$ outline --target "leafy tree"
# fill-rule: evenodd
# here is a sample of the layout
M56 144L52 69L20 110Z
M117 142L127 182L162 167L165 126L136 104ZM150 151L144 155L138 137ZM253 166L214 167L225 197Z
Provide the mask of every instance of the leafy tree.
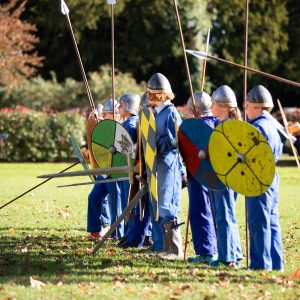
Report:
M151 1L139 0L121 0L114 6L115 18L115 44L116 66L120 71L133 74L138 81L147 80L153 73L159 71L166 74L179 98L186 100L188 91L184 63L181 51L178 29L172 0L155 0ZM51 1L31 1L28 6L28 11L25 18L37 24L41 41L39 45L39 50L47 59L40 73L44 78L50 78L50 70L54 70L60 82L69 76L80 80L80 74L77 64L67 23L64 17L60 12L59 1L55 4ZM74 0L66 2L70 9L70 16L75 34L79 43L79 48L86 71L96 71L100 65L111 64L111 29L110 8L104 0ZM190 35L194 38L193 43L201 46L203 36L197 34L201 28L208 29L210 22L210 18L206 11L207 0L179 0L178 3L186 42L189 47ZM189 57L192 72L198 72L198 62ZM187 23L193 21L193 28L187 31Z
M24 10L27 0L23 0L19 5L17 0L9 0L4 4L0 4L0 65L1 69L0 76L0 85L10 87L17 85L25 78L33 76L36 72L36 68L42 66L41 62L43 58L39 56L35 50L35 46L39 39L33 34L36 30L36 26L25 21L21 21L20 17Z
M287 0L251 0L249 3L249 19L248 52L248 65L270 73L275 72L280 57L282 53L288 50L288 36L284 29L288 22L288 13L286 7ZM218 0L209 0L209 11L214 15L212 35L211 43L212 49L218 56L235 62L243 64L244 42L244 7L245 1L235 0L228 1ZM208 73L213 80L215 86L226 84L231 85L241 99L243 86L242 81L243 72L239 70L220 63L213 64L209 63L208 68ZM264 84L269 87L278 83L266 79L260 76L254 75L248 72L249 80L249 86L259 83Z
M287 78L295 81L300 82L300 71L299 67L300 63L300 54L299 50L300 46L300 38L299 40L300 32L299 20L300 18L300 2L297 0L287 0L287 7L289 20L283 30L288 34L288 51L285 51L279 58L279 62L276 69L276 74L281 75ZM283 105L288 106L299 106L300 89L296 87L285 85L276 85L273 89L275 93L281 101Z

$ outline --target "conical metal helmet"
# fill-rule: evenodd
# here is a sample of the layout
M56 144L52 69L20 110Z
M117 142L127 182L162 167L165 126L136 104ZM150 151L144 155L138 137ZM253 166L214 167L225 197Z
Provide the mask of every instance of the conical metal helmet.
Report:
M120 104L122 101L125 105L125 111L130 113L136 116L138 115L139 108L140 102L140 96L136 94L132 93L128 93L122 95L119 100Z
M196 92L194 95L195 102L196 114L198 116L202 114L206 114L211 112L211 107L212 105L211 98L207 93L203 92ZM191 97L188 99L187 106L190 111L194 112L193 102Z
M154 73L156 74L152 75L147 84L147 90L151 92L152 93L172 93L172 91L171 86L169 81L163 74L159 73Z
M119 102L118 101L114 99L115 100L111 99L108 99L104 104L103 106L102 113L118 113Z
M235 94L232 89L228 86L227 85L223 85L219 87L213 92L213 93L211 98L212 102L216 102L222 104L226 104L230 107L237 107L237 102Z
M258 86L253 87L247 95L247 101L251 102L249 103L254 103L261 104L262 107L271 108L275 107L274 106L271 94L270 93L265 87L261 85L256 85Z

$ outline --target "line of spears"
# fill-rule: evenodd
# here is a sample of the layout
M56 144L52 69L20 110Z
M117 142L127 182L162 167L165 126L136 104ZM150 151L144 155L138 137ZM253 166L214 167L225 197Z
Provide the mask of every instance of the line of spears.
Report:
M247 102L247 72L252 72L295 87L300 87L300 83L252 68L247 64L248 22L248 0L245 1L245 34L244 61L243 65L213 56L208 54L210 31L208 31L205 52L186 49L181 24L177 1L173 0L184 61L190 92L189 108L194 117L184 120L178 127L175 113L174 128L175 138L171 145L179 151L187 171L197 182L212 191L222 191L227 187L246 197L253 197L261 195L269 189L274 179L276 162L271 147L262 133L253 126L246 122L246 113L244 121L236 120L227 120L222 122L213 129L202 120L197 117L197 94L193 90L187 55L192 55L203 61L202 74L200 89L204 93L205 75L207 61L213 60L244 71L244 110ZM87 176L91 179L87 182L68 185L72 186L93 184L114 183L122 181L129 181L130 185L127 207L116 217L114 222L90 253L95 254L110 236L115 232L122 221L128 219L135 207L139 204L142 219L145 206L145 195L149 196L154 218L157 222L161 216L159 207L161 202L159 188L161 177L159 173L159 166L160 155L157 143L159 129L156 122L156 112L153 108L149 94L164 90L164 92L172 92L171 88L165 84L162 90L159 84L166 79L161 73L154 74L148 82L147 91L144 95L145 103L141 106L138 115L137 143L135 144L129 132L116 120L115 109L112 110L113 116L111 120L101 118L97 111L88 82L69 16L70 12L64 0L61 0L61 12L66 18L89 103L92 112L87 123L87 148L86 152L82 151L72 135L71 142L79 160L59 173L37 176L46 180L13 199L0 207L2 209L53 178L81 176ZM288 140L299 169L300 165L292 134L290 129L279 99L277 102L282 116L284 127L266 110L263 115L270 121L280 134L282 140ZM114 10L117 0L106 0L111 9L111 14L112 98L112 105L115 106L115 84L114 67L115 63L114 54ZM188 209L183 258L186 259L190 209ZM83 166L83 171L66 172L79 163ZM248 230L246 230L246 250L247 268L248 264ZM108 176L103 180L97 180L99 175ZM249 223L246 215L246 228ZM174 226L179 228L180 223Z

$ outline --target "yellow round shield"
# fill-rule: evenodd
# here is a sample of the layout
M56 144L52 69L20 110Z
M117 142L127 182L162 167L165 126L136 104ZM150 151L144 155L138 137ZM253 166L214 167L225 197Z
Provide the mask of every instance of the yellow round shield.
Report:
M212 133L209 143L209 154L211 163L215 172L223 183L236 192L248 196L258 196L267 190L270 186L273 180L275 172L275 160L270 146L264 136L253 126L246 122L235 120L228 120L219 124Z

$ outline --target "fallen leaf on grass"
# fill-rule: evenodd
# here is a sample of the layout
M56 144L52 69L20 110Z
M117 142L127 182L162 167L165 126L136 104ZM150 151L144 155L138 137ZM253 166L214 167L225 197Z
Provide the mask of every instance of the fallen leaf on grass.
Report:
M92 254L93 250L93 248L87 248L86 251L87 254Z
M124 288L124 284L120 281L115 281L114 286L114 288Z
M11 233L15 233L15 229L11 227L7 230Z
M178 289L174 292L174 295L177 295L174 297L181 295L183 295L184 292L188 290L192 291L193 289L191 285L189 284L181 284Z
M298 268L295 272L290 275L289 278L294 279L299 279L300 277L300 268Z
M63 218L64 219L66 219L70 217L70 213L62 211L60 211L59 214L59 216Z
M106 254L111 255L115 254L116 253L116 249L114 248L109 248L106 250Z
M198 268L194 268L188 271L189 275L194 276L196 275L199 270Z
M88 292L88 287L86 283L84 282L80 283L79 282L78 287L79 287L81 292L85 294L86 293Z
M61 282L60 280L56 285L59 287L61 287L63 284L62 280Z
M290 280L288 280L285 284L286 287L290 288L294 287L294 283L295 285L294 281Z
M26 247L25 247L21 249L21 252L24 253L28 252L28 248Z
M177 295L183 295L184 291L180 289L177 289L174 294Z
M272 293L268 291L265 291L264 295L266 296L264 297L271 297L272 295Z
M30 283L32 288L38 288L38 289L42 287L42 286L46 286L44 285L46 284L41 281L33 279L30 275Z

